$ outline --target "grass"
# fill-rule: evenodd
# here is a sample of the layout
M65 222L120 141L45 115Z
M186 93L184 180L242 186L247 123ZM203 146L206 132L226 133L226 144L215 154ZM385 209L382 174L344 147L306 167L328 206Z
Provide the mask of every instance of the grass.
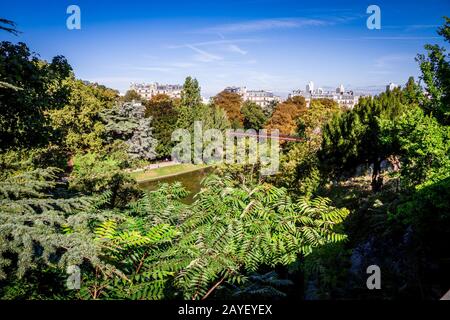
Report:
M149 170L141 172L137 172L130 174L139 182L156 180L164 178L197 170L208 167L208 165L182 164L175 164L177 165L168 166Z

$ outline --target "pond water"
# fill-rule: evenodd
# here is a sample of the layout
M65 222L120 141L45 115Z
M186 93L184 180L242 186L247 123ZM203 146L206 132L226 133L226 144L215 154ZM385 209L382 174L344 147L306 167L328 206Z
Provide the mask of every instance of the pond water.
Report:
M174 176L163 178L156 180L144 182L140 183L140 187L146 190L153 191L157 189L159 184L164 183L168 183L181 182L183 185L190 193L182 202L189 204L195 200L193 198L195 194L199 192L201 188L201 182L208 174L212 172L213 168L209 167L194 171L181 174Z

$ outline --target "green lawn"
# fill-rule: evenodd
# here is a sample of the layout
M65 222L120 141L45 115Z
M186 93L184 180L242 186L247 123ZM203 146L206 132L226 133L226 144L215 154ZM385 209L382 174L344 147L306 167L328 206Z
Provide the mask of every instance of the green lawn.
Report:
M139 172L136 172L131 174L138 182L156 180L166 177L193 171L208 167L208 165L182 164L178 164L170 166Z

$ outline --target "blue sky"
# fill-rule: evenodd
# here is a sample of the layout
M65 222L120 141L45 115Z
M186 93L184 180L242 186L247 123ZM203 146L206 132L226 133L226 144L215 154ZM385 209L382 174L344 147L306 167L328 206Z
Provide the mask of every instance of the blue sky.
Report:
M323 88L334 87L341 83L356 90L368 90L380 88L390 82L404 84L410 75L418 77L418 68L414 59L426 43L444 44L436 33L436 28L443 23L442 15L450 15L450 0L406 1L297 1L271 0L211 1L146 0L109 1L43 0L39 1L3 1L0 5L0 16L15 21L22 33L17 37L0 32L0 40L22 41L46 60L56 55L65 55L73 67L77 77L101 83L124 92L131 82L181 83L189 74L199 79L203 96L210 96L230 85L244 85L252 89L265 89L285 94L294 89L303 88L310 79ZM66 25L66 9L73 3L81 8L81 30L67 30ZM367 6L375 4L381 8L381 30L370 30L366 28Z

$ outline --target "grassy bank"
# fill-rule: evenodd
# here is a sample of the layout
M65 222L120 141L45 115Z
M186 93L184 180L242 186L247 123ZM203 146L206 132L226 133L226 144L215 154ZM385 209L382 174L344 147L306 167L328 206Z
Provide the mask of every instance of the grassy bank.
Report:
M177 165L163 167L149 170L141 172L137 172L130 174L139 182L156 180L172 176L189 172L197 170L208 167L208 165L182 164L175 164Z

